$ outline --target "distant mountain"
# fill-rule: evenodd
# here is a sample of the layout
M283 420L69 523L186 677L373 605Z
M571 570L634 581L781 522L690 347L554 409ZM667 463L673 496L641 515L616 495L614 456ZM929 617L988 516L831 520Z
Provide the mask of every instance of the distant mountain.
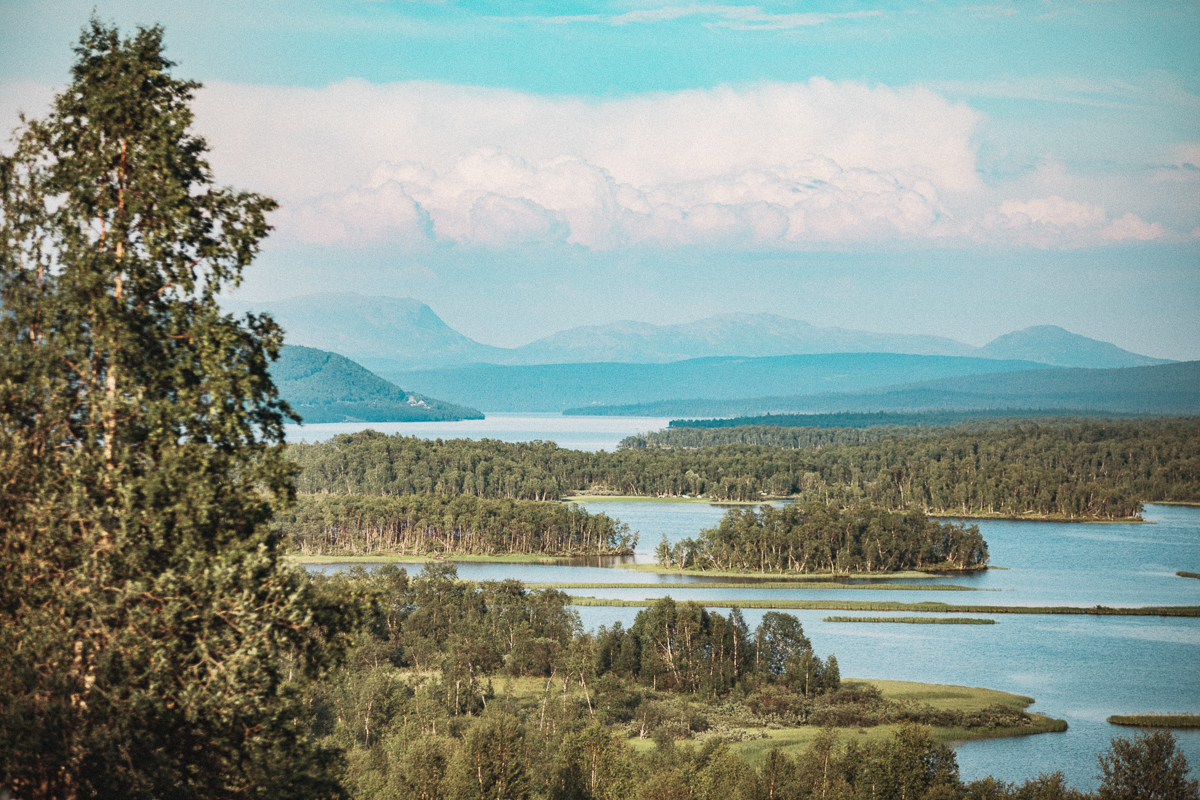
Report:
M949 376L1050 368L1029 362L958 357L851 353L745 358L731 357L694 359L663 364L600 363L521 366L486 365L384 374L388 379L403 381L415 390L488 411L559 411L578 406L641 403L687 397L735 398L772 395L813 395L878 388Z
M482 419L483 415L478 411L405 391L350 360L337 354L303 346L285 346L271 369L272 376L282 395L306 423L354 421L378 422L393 421L445 421L465 419Z
M1000 359L1019 359L1066 367L1080 367L1097 369L1155 365L1173 363L1168 360L1151 358L1130 352L1111 344L1075 334L1057 326L1044 325L1031 327L1000 336L978 350L976 355Z
M579 327L566 330L516 349L514 363L577 363L600 362L662 363L702 357L735 356L753 357L837 353L895 353L925 355L967 356L977 355L977 348L947 338L934 336L883 334L832 327L822 328L808 323L771 314L724 314L684 324L663 326L627 321L608 325Z
M336 352L380 373L481 364L518 365L601 363L610 362L648 364L665 363L705 357L757 357L837 353L887 353L1025 360L1058 366L1099 368L1149 365L1169 362L1124 351L1114 345L1080 336L1053 326L1038 326L1002 336L982 348L938 336L888 334L820 326L771 314L725 314L675 326L628 321L569 329L516 348L500 348L479 343L447 326L428 306L414 299L330 293L260 304L228 303L230 310L268 311L284 329L289 343Z
M1001 409L1008 410L1087 409L1088 415L1103 411L1147 415L1200 415L1200 360L1151 366L1110 369L1039 369L980 375L964 375L867 391L817 395L765 396L738 399L716 398L666 401L608 406L586 406L565 410L566 414L581 415L698 417L743 416L769 414L900 411L920 409Z
M228 304L232 310L268 312L284 330L288 343L339 353L372 370L410 369L502 360L509 351L478 343L450 328L428 306L413 299L361 295L350 293L328 293L293 298L288 300L253 304Z

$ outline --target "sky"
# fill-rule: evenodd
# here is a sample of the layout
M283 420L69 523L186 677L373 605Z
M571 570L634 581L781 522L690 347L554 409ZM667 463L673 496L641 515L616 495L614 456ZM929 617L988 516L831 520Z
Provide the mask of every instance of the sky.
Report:
M19 109L38 117L68 78L73 44L91 13L130 32L138 25L162 24L175 75L204 83L193 104L217 182L274 196L273 233L236 296L255 303L332 290L417 298L458 331L487 344L513 347L566 328L625 320L677 324L721 313L772 313L825 326L946 336L977 345L1027 325L1052 324L1158 358L1200 359L1200 6L1196 0L1035 0L991 3L777 2L669 5L664 2L399 2L394 0L164 1L135 0L0 0L0 127L14 129Z

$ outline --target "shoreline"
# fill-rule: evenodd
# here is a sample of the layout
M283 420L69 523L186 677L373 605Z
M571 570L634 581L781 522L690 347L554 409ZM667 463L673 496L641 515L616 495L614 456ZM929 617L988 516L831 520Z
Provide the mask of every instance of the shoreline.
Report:
M979 513L962 513L943 510L923 512L928 518L938 519L1089 524L1156 524L1138 516L1111 518L1073 517L1055 514L1041 514L1034 512L1023 514ZM701 496L697 497L637 495L603 495L571 494L562 496L559 501L566 503L613 502L632 503L655 503L700 504L714 506L751 506L774 503L798 502L797 497L774 496L753 500L716 500ZM1171 505L1200 507L1200 503L1177 501L1146 501L1150 505Z
M730 600L693 601L706 608L722 608L804 610L882 611L957 614L1082 615L1091 616L1146 616L1169 617L1200 617L1200 606L1083 607L1065 606L1012 606L956 605L932 602L914 603L858 601L728 599ZM660 598L636 600L613 599L571 595L569 601L571 605L583 607L620 607L643 608L653 606Z

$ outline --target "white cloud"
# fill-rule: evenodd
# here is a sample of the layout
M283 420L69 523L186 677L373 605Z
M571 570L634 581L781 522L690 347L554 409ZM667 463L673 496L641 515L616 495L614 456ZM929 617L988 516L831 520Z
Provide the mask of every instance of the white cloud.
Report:
M1010 200L1002 204L999 209L1000 214L1007 218L1007 223L1014 227L1033 224L1039 224L1057 227L1073 226L1082 228L1101 223L1107 218L1104 208L1089 203L1067 200L1057 196L1050 197L1024 201Z
M1160 222L1148 223L1133 213L1127 213L1120 218L1115 220L1104 228L1100 234L1101 238L1114 241L1120 241L1132 239L1146 241L1161 238L1166 233Z
M1057 247L1077 247L1129 240L1147 241L1164 237L1168 231L1158 222L1148 223L1135 214L1128 213L1110 222L1106 209L1095 204L1052 196L1027 200L1008 200L985 219L983 227L1009 240L1042 248Z
M1040 171L1040 188L985 187L976 168L974 137L980 114L923 87L893 88L815 78L806 82L652 93L612 99L539 96L504 90L419 82L379 85L351 79L320 89L212 84L197 99L198 126L210 139L214 171L224 180L276 196L285 207L275 221L282 235L325 244L389 242L420 249L435 242L504 247L562 242L599 250L643 244L786 248L887 241L1006 242L1043 247L1076 246L1171 235L1161 225L1128 215L1111 221L1103 206L1080 198L1069 175ZM1028 190L1033 199L1002 200Z

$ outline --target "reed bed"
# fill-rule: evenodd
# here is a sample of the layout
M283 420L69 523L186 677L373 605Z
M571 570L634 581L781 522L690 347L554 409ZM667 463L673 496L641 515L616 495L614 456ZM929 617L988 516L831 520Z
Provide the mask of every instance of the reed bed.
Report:
M995 624L995 620L986 618L962 618L952 617L948 618L930 617L860 617L832 616L823 618L824 622L896 623L909 624L949 624L972 625L984 625Z

